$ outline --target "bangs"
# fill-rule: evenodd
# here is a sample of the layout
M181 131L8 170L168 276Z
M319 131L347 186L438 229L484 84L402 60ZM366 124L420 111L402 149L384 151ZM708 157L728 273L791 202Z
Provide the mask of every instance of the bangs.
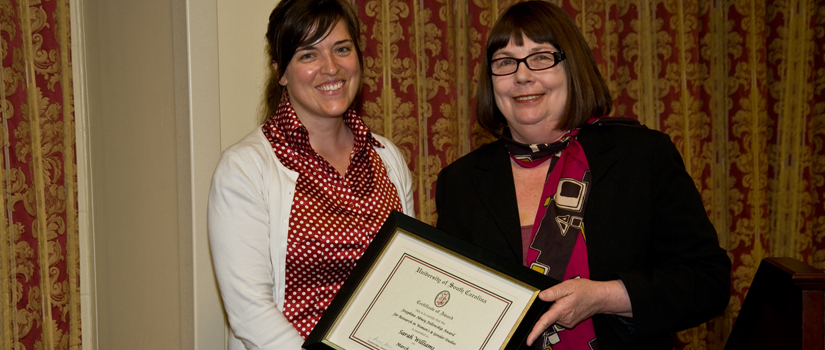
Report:
M534 42L539 43L549 43L556 47L557 50L563 51L553 33L554 26L541 20L543 18L547 18L549 14L536 15L535 11L541 12L545 12L543 8L531 8L525 7L514 7L508 10L498 21L489 35L487 49L487 60L490 61L495 52L507 46L511 41L517 46L523 46L524 42L523 37L527 37Z
M317 14L316 21L306 31L306 36L302 38L297 47L302 47L309 46L322 40L327 34L337 23L340 19L340 15L331 11L326 11Z

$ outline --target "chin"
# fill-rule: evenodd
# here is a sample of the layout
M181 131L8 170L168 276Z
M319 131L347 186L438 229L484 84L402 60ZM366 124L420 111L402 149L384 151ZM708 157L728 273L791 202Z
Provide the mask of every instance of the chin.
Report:
M328 109L326 114L331 117L340 117L349 109L349 105L344 107L336 107Z

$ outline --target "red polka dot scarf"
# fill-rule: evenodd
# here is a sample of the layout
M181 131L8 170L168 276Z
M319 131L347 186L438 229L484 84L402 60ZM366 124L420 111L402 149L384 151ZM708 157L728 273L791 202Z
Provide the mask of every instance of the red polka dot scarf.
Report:
M355 140L348 167L344 176L311 148L307 131L295 114L286 97L273 117L269 118L262 128L280 162L290 169L299 173L295 194L292 201L287 243L285 300L283 313L304 338L308 336L360 258L391 211L403 210L394 185L389 179L382 161L373 147L384 148L372 135L368 128L352 109L343 115L344 123L352 130Z

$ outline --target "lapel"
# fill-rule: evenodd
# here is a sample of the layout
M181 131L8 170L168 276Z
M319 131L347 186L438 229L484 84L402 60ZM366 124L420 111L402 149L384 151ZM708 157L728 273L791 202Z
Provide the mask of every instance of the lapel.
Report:
M484 152L479 158L474 167L476 174L471 180L475 191L486 209L488 217L493 219L498 228L498 232L502 233L520 262L522 258L521 236L517 202L511 166L506 148L501 141L496 141L490 148L491 152ZM491 229L490 233L495 232Z
M518 258L520 263L523 258L520 225L517 200L515 194L514 182L508 153L502 141L497 141L487 147L488 151L481 153L474 165L474 175L471 180L474 189L486 210L487 217L493 220L498 229L504 236L513 252ZM586 128L580 133L578 139L584 150L591 169L592 185L596 185L618 160L614 151L619 144L609 132L602 132L596 126ZM496 230L491 230L483 234L492 234Z
M582 130L579 135L578 140L585 152L589 164L592 177L592 186L595 186L610 169L618 159L614 151L618 143L612 136L614 133L604 132L599 132L602 130L595 130L600 126L589 126Z

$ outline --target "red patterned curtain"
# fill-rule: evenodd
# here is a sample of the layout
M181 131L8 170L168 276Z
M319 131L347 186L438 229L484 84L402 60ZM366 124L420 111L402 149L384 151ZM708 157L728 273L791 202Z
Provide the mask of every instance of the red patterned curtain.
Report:
M717 229L721 245L727 249L732 260L732 295L727 312L706 324L677 334L673 341L678 349L722 349L761 259L770 256L790 256L825 269L825 63L825 3L813 0L579 0L558 0L559 4L572 16L584 34L611 89L616 115L635 118L652 128L668 133L681 151L687 167L703 197L707 212ZM404 150L416 183L416 209L419 220L435 224L434 183L440 168L492 139L474 122L473 105L480 59L488 31L498 14L514 0L355 0L364 31L365 65L364 110L369 127L390 138Z
M77 191L70 54L70 34L68 0L0 0L0 66L4 83L0 92L0 115L2 119L2 147L0 167L0 266L0 349L28 350L43 349L80 349L80 321L79 260L76 195Z

